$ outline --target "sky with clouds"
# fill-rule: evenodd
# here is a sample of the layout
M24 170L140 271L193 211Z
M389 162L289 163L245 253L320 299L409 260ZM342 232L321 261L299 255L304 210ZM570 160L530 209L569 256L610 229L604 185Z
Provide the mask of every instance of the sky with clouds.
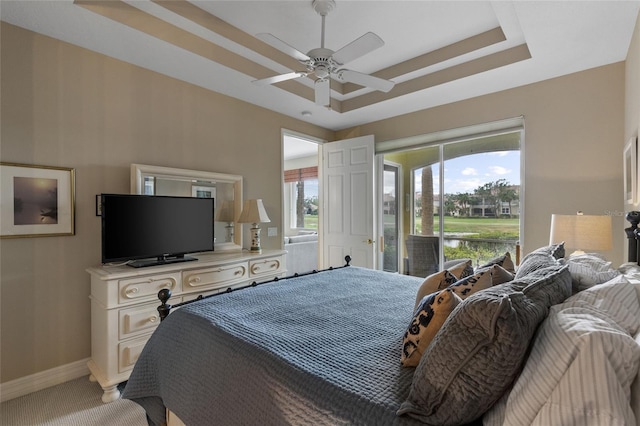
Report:
M520 185L520 151L499 151L501 152L482 153L464 156L445 161L445 194L470 193L486 183L504 179L511 184ZM306 181L305 186L305 198L318 195L318 183ZM393 175L385 174L384 193L393 193ZM435 194L439 194L439 175L437 164L433 169ZM416 192L421 192L421 169L417 169Z
M467 193L473 193L475 189L489 182L505 179L509 184L520 185L520 151L502 151L500 152L482 153L464 156L445 161L444 166L444 181L446 194ZM439 193L439 169L436 164L433 168L434 194ZM416 174L416 181L415 188L416 192L421 192L421 169L417 169ZM385 178L385 193L390 193L392 189L392 183Z

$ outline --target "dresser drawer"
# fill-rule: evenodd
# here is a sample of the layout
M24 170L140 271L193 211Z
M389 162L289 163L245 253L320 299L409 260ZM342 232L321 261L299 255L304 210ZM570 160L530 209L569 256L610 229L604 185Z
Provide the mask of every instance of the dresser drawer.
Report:
M249 275L247 262L240 263L211 268L187 271L183 272L183 288L185 292L196 289L202 289L208 286L214 288L225 287L243 280L247 279Z
M120 343L118 349L119 349L118 354L118 372L122 373L132 369L141 353L149 337L149 335L136 339Z
M134 307L119 310L119 339L125 339L143 334L149 334L160 324L160 318L157 309L160 304L160 301L137 305ZM169 301L170 304L181 303L181 298L172 297Z
M125 303L134 301L157 300L158 291L166 288L175 293L180 291L180 272L174 272L176 273L161 274L149 276L137 277L118 281L118 287L119 303Z
M250 261L249 265L251 278L258 278L261 276L268 275L281 272L284 272L283 256L275 256L277 257L272 257Z

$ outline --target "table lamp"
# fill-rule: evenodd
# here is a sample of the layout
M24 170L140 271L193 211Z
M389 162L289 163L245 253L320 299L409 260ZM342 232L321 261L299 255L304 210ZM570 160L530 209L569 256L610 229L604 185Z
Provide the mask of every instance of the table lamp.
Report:
M222 202L220 207L218 208L215 220L221 222L227 222L226 229L226 242L232 242L234 237L234 202L231 200L226 200Z
M238 220L239 223L252 223L252 227L250 228L251 234L251 244L250 253L261 253L260 238L260 229L258 224L270 222L270 220L267 214L261 199L251 199L245 201L242 212Z
M565 241L565 248L571 248L577 250L571 254L573 255L585 254L585 250L590 251L604 251L612 249L612 226L611 217L606 215L585 215L579 212L575 215L565 215L553 214L551 219L550 244L556 244Z

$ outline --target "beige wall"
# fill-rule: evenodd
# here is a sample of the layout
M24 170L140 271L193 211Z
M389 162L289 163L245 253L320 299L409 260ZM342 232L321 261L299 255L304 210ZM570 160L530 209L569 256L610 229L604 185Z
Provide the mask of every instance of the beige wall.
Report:
M637 137L640 131L640 13L639 13L635 29L625 64L625 135L625 142L632 137ZM634 206L629 206L627 210L640 210L639 205Z
M0 241L1 341L1 383L90 357L90 281L85 269L100 262L100 220L95 215L95 195L102 192L129 193L129 164L140 163L244 175L244 198L262 198L272 222L282 233L281 146L281 129L285 128L324 139L333 139L333 132L97 54L2 23L1 28L1 161L76 168L76 235L67 237L4 239ZM281 248L281 237L264 237L262 243L265 248Z
M523 254L548 243L550 222L552 213L573 214L580 209L586 214L613 214L614 249L606 254L616 265L623 261L623 230L625 226L622 181L622 149L624 137L624 63L618 63L526 86L376 122L338 132L338 137L343 138L369 134L375 135L376 141L390 140L520 116L525 116L524 167L524 234L521 242Z

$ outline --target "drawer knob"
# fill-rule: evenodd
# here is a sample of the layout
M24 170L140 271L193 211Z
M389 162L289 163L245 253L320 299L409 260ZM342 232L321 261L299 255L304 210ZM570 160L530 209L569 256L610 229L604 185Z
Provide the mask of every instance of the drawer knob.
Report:
M201 279L198 275L198 277L191 277L189 280L190 283L198 283L202 280Z
M148 320L150 323L154 323L158 321L158 317L155 315L153 315L149 317Z
M132 296L136 295L139 291L139 288L137 287L129 287L131 288L127 288L127 289L125 292L127 296Z

